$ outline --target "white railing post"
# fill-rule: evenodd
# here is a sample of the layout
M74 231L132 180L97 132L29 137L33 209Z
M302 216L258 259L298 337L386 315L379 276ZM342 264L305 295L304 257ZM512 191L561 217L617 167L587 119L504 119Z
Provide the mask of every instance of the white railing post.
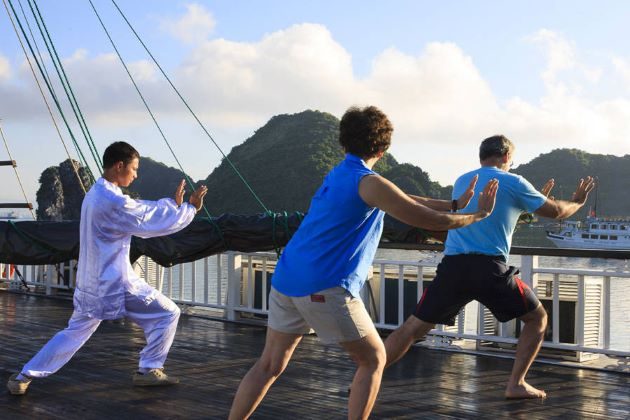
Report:
M585 314L585 286L584 275L578 275L577 286L577 292L576 325L575 324L576 332L575 336L576 340L576 344L580 346L584 346L584 336Z
M196 301L196 292L197 284L196 280L197 270L197 261L193 261L192 263L191 261L191 302L195 303Z
M211 257L206 257L203 259L204 267L204 287L203 285L204 293L203 291L204 298L203 302L206 304L210 303L209 302L209 258Z
M267 311L268 310L267 303L267 272L268 268L267 263L268 259L265 255L263 258L262 285L261 286L262 294L261 307L263 311Z
M251 255L247 257L247 272L246 293L247 298L246 301L246 307L252 309L250 308L254 308L254 294L255 288L253 276L253 259Z
M554 274L553 277L552 309L552 342L555 344L559 343L560 313L560 279L559 274Z
M240 290L242 274L242 265L241 256L232 252L228 252L227 270L228 278L227 293L226 318L231 321L236 320L236 307L239 306L240 300Z
M385 265L380 263L380 270L379 277L380 281L378 286L379 294L378 292L379 302L379 313L378 315L379 323L384 324L385 322L385 307L386 299L385 286L386 282L385 271Z
M603 349L610 349L610 331L611 327L610 322L610 314L611 298L610 294L611 278L609 275L604 277L602 292L603 306L601 311L602 315L602 321Z
M521 273L521 280L530 287L534 292L537 288L538 284L538 275L535 270L538 268L538 261L539 257L535 255L523 255L521 259L521 265L520 269Z
M185 268L185 264L180 264L178 267L179 271L178 276L178 300L183 302L184 298L184 280Z
M76 287L76 276L77 260L71 260L69 264L69 287L73 289Z
M398 302L398 310L397 325L400 326L404 321L404 266L399 264L398 287L398 294L397 298Z
M217 254L217 272L216 279L217 277L216 292L217 300L216 304L218 305L222 305L223 304L222 293L222 254Z
M46 290L46 295L51 295L52 293L52 280L53 276L52 265L50 264L46 266L46 284L45 282Z

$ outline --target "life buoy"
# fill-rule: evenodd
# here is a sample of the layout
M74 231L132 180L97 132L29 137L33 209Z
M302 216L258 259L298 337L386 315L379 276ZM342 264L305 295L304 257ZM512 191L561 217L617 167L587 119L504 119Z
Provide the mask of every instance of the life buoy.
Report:
M2 274L2 277L7 278L13 278L15 273L15 266L12 264L5 264L4 267Z

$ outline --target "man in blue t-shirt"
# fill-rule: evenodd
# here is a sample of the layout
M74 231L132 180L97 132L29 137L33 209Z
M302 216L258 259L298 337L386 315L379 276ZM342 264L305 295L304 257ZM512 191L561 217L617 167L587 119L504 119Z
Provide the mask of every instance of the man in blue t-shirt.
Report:
M359 295L359 291L365 282L381 237L384 212L408 224L425 229L440 231L462 227L486 218L494 207L498 182L493 179L487 182L482 193L475 201L477 210L466 214L449 213L451 201L406 195L392 183L376 174L372 168L389 147L393 128L385 114L374 106L363 108L350 108L341 119L339 140L347 157L328 174L313 198L307 215L285 249L274 272L269 300L269 314L267 336L262 356L244 377L235 396L229 419L243 419L251 415L275 380L283 371L304 334L314 330L323 343L340 344L349 354L357 366L348 405L348 418L368 418L375 401L386 360L385 348ZM477 178L473 176L456 201L461 208L466 207L474 194Z
M435 279L424 292L414 314L385 341L388 366L403 356L414 342L422 338L437 324L454 325L455 317L461 308L472 300L477 300L489 309L499 321L504 322L517 318L525 323L517 346L515 362L505 393L506 398L545 398L545 392L530 385L525 381L526 374L542 343L547 320L546 312L531 289L516 276L518 269L507 265L512 236L520 215L524 212L534 213L540 216L559 219L569 217L582 207L595 184L590 176L580 181L571 201L554 200L546 198L553 186L553 179L548 181L540 193L522 176L509 173L514 152L514 144L504 136L498 135L486 139L481 143L479 155L482 167L458 177L453 189L453 196L460 194L475 176L481 185L489 179L498 179L501 186L498 192L494 212L487 218L472 225L449 231L445 245L444 258L438 266ZM477 201L474 196L468 205L473 207Z

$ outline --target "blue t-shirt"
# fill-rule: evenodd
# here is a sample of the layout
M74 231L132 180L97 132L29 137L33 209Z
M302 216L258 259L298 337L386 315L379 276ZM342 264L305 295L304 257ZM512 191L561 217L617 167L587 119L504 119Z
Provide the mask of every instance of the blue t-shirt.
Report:
M449 231L445 245L445 255L471 254L502 255L507 259L509 254L512 236L521 212L534 212L545 203L546 197L535 189L526 179L521 176L504 171L494 167L483 167L467 173L459 177L453 186L453 199L457 199L467 188L475 174L479 175L475 190L475 195L466 208L461 212L473 212L477 210L478 195L483 189L488 181L495 178L499 180L496 202L493 213L483 220L465 227Z
M368 206L359 195L359 183L364 176L377 174L368 168L362 159L352 154L347 154L345 159L329 173L313 198L306 216L285 249L277 265L272 278L272 284L275 289L288 296L306 296L328 288L342 286L356 298L366 279L382 234L384 212L376 208Z

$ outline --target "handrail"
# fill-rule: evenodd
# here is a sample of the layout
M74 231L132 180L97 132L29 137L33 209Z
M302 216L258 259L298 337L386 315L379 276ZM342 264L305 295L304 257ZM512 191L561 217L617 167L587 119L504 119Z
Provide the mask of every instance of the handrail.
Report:
M524 255L547 256L565 257L588 258L598 258L624 260L630 260L630 250L613 250L591 249L573 249L563 248L535 247L513 246L510 251L510 255ZM381 242L378 248L389 249L432 251L441 252L445 250L443 244L414 244L386 242Z

